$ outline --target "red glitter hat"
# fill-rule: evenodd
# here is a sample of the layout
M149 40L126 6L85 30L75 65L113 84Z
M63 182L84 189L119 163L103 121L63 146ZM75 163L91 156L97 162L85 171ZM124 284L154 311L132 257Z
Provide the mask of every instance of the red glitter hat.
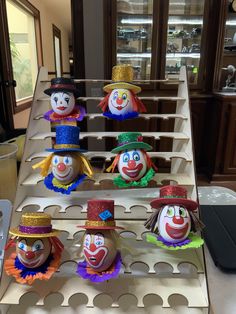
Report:
M116 223L114 219L114 201L112 200L99 200L93 199L95 200L90 200L88 201L87 214L87 220L84 226L78 226L78 227L86 229L104 229L109 230L120 229L124 229L124 228L116 226Z
M153 208L159 208L164 205L172 204L181 205L185 206L189 211L193 211L198 207L198 203L190 199L187 199L187 190L184 188L179 186L170 185L166 186L165 186L160 189L160 198L155 199L150 203Z

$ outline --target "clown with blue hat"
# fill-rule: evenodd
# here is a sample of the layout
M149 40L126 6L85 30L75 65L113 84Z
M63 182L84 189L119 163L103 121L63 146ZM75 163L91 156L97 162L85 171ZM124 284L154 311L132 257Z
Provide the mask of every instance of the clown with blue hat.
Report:
M80 148L79 141L80 128L75 126L64 125L60 125L56 127L56 142L52 148L47 149L45 150L52 153L42 161L34 165L32 169L41 168L41 175L45 177L44 182L45 186L49 189L64 194L69 194L84 180L86 176L93 177L93 172L92 168L87 158L81 153L87 151ZM51 172L48 174L50 167Z

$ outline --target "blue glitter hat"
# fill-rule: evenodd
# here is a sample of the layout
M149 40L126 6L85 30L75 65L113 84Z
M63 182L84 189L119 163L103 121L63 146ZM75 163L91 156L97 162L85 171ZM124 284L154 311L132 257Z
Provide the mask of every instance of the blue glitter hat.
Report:
M80 128L75 126L65 125L58 125L60 126L56 126L56 143L55 143L53 148L47 149L46 150L46 151L53 152L69 152L67 151L76 152L85 152L86 150L80 148L79 141Z

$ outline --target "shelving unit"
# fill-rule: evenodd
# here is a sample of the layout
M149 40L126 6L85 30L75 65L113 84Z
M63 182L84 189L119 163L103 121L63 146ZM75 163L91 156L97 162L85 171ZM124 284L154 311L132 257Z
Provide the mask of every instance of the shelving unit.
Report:
M4 273L2 274L0 290L0 303L2 314L9 313L66 313L70 314L75 313L142 313L179 313L208 313L208 300L203 251L202 249L181 251L177 252L163 250L145 242L145 236L147 231L142 224L153 211L149 204L151 199L158 196L159 191L158 187L167 181L178 183L187 188L189 198L197 200L194 165L186 70L183 66L180 70L178 93L173 101L176 101L176 113L159 115L144 114L140 117L148 123L150 118L155 119L175 119L174 132L143 132L143 137L152 137L158 140L164 137L173 138L173 148L171 152L161 152L155 151L150 153L151 158L160 158L171 161L171 173L157 173L151 183L151 187L139 189L116 189L111 181L115 174L96 172L93 179L86 180L77 191L72 192L70 196L59 195L46 189L43 184L41 176L37 172L32 170L32 165L46 156L45 148L51 147L51 138L54 134L50 128L50 124L42 118L43 113L50 108L49 100L45 98L43 91L47 88L49 84L46 68L41 68L38 76L30 118L26 136L26 142L20 172L16 198L11 222L11 226L15 226L19 223L22 211L44 211L52 214L54 227L63 230L61 238L65 246L60 269L49 282L35 282L32 287L18 284ZM84 231L76 226L83 223L86 218L86 209L87 199L96 198L115 199L115 214L118 225L122 226L126 229L121 233L123 268L119 278L95 285L76 276L75 273L79 240ZM119 132L108 132L101 130L102 126L98 123L101 115L93 112L86 117L90 122L86 133L82 132L81 137L88 137L106 141L107 137L115 138ZM113 156L110 152L101 150L89 151L87 155L89 159L95 157L102 157L106 160L110 160ZM95 123L98 131L89 132L89 126ZM84 102L91 99L87 96Z

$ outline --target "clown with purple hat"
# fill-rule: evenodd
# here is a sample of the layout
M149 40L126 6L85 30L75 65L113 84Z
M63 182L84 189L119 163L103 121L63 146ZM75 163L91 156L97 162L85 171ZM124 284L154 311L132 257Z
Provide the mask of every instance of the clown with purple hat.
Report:
M85 259L84 261L78 263L77 272L78 275L93 282L101 282L118 276L121 268L121 255L118 249L118 238L119 236L115 230L124 228L118 227L114 219L114 200L94 200L88 200L87 217L86 225L77 226L86 230L83 240L82 253Z
M64 194L69 194L87 177L85 176L92 177L93 175L93 171L91 166L88 160L82 153L86 151L80 147L79 142L80 128L78 127L66 125L61 125L56 127L56 142L52 148L45 150L52 153L42 161L34 165L32 169L41 168L41 175L45 177L44 182L45 186L49 189ZM51 172L48 174L50 168Z
M145 223L145 227L155 234L147 234L147 241L165 249L171 250L175 250L200 247L203 243L203 239L193 232L200 231L204 226L195 213L199 203L187 198L187 190L181 186L175 185L169 185L161 188L160 191L160 197L151 201L151 206L157 210L148 218L148 219Z
M73 79L69 78L59 77L60 78L55 78L51 80L51 84L50 88L46 89L44 93L50 96L50 100L52 109L44 114L45 119L51 122L55 125L62 124L68 124L76 126L78 121L82 121L85 115L85 110L83 106L76 105L76 98L79 97L79 90L77 89Z

